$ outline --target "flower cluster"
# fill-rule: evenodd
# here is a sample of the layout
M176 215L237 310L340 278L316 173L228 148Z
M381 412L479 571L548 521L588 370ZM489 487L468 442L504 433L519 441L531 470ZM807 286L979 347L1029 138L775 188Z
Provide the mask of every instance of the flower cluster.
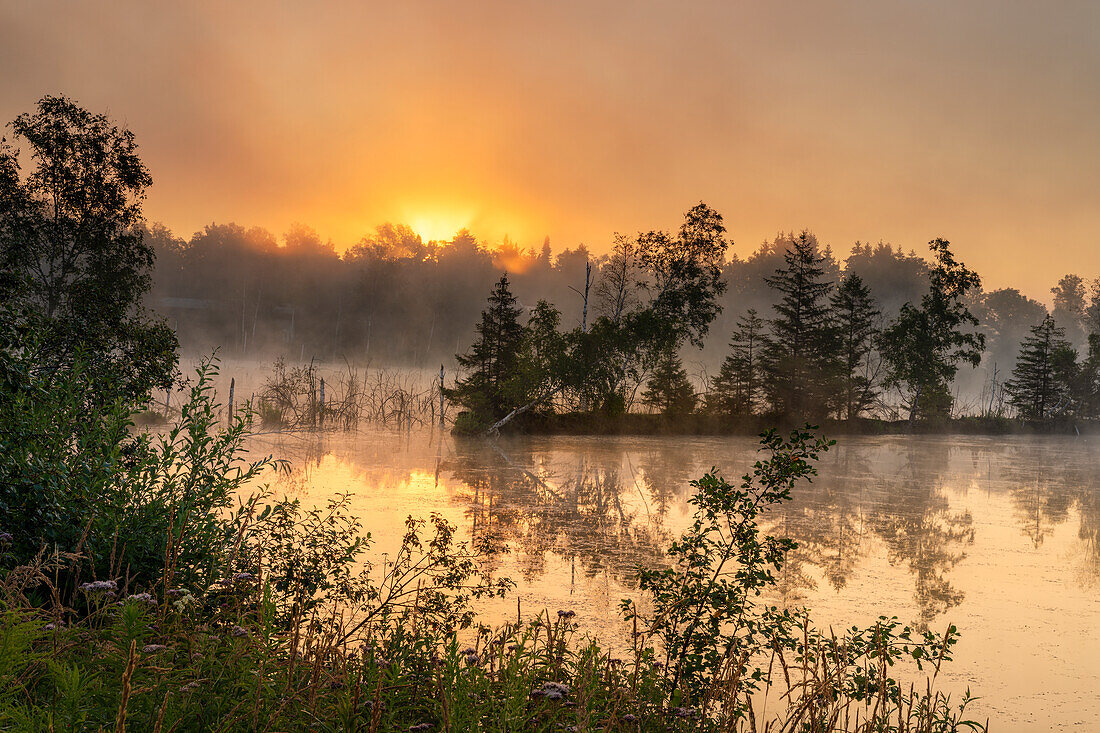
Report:
M531 696L537 698L541 697L550 700L562 700L570 693L570 687L566 684L554 682L546 682L541 687L536 689L531 692Z
M104 580L102 581L93 581L82 584L78 589L89 595L109 592L112 593L116 591L118 587L116 582L112 580Z

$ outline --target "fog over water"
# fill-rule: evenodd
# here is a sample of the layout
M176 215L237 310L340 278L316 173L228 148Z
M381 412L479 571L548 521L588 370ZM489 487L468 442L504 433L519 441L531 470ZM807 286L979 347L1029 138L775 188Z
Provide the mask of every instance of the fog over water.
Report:
M819 479L795 490L793 501L773 516L773 532L789 535L799 543L781 577L775 602L811 607L815 624L824 629L867 624L882 614L942 631L951 622L963 632L955 658L942 672L956 699L968 686L979 696L972 717L996 721L996 730L1083 729L1100 717L1100 637L1094 632L1100 613L1100 437L844 437L821 460ZM632 594L636 564L658 562L669 541L690 520L689 481L713 466L732 481L756 460L756 441L739 437L538 437L466 442L426 429L402 432L258 435L250 449L292 460L293 469L272 486L313 505L343 491L353 493L352 507L374 539L374 557L397 546L405 517L438 513L459 525L462 540L492 536L506 547L495 570L519 583L512 597L483 608L485 622L514 618L518 597L524 616L540 610L574 609L583 629L625 644L626 629L618 620L618 600Z

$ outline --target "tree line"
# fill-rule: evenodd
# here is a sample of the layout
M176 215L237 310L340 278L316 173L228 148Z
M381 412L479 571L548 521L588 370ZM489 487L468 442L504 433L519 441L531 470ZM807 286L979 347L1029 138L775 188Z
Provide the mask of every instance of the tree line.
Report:
M178 338L184 352L253 358L350 359L433 368L457 358L463 375L452 394L471 414L492 424L516 410L621 413L647 410L673 416L702 411L727 416L936 417L962 412L1001 415L1014 411L1024 418L1093 417L1097 413L1100 282L1068 274L1053 289L1053 311L1011 288L983 292L979 277L956 260L947 242L934 239L927 259L886 244L857 243L842 262L810 232L780 234L747 257L732 256L723 218L702 202L688 211L679 231L615 235L610 253L596 256L583 245L555 253L547 240L538 251L507 242L493 248L464 230L447 242L425 241L407 226L383 224L341 253L306 226L294 226L280 239L263 229L213 223L186 240L143 218L141 208L150 179L130 132L62 97L43 97L36 109L11 122L12 141L0 145L0 281L6 329L33 332L42 368L59 369L83 352L132 397L166 385L174 373ZM493 288L490 308L478 321L485 292ZM959 400L960 380L974 396Z
M948 418L956 406L952 388L961 365L978 366L987 352L988 331L974 311L999 314L990 301L1014 299L1002 290L982 299L980 277L956 258L947 240L932 239L924 292L888 317L856 269L838 270L808 231L788 239L780 264L762 279L773 295L772 307L764 314L749 306L736 319L719 372L697 391L682 362L686 346L700 346L722 308L718 300L728 289L720 269L727 244L722 216L702 203L687 212L679 233L647 232L632 238L619 237L595 293L593 322L562 331L560 311L547 300L539 300L524 323L506 273L494 286L471 349L457 357L464 374L447 394L465 410L456 426L460 431L495 430L528 411L596 412L613 415L640 408L676 419L699 411L730 419L764 416L788 421L828 419L855 420L901 412L910 421ZM1100 339L1087 318L1099 313L1100 286L1086 308L1083 279L1068 275L1054 290L1056 311L1087 336L1087 348L1081 355L1047 311L1019 342L1011 377L997 383L996 370L982 404L983 415L1002 417L1012 408L1021 419L1096 418L1100 393ZM1007 329L1000 325L991 335L1003 340Z

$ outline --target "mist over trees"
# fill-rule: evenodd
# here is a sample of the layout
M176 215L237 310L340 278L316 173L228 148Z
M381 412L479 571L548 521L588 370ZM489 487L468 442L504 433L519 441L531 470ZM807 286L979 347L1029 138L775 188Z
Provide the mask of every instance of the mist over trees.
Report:
M730 256L721 215L702 204L687 211L680 231L614 235L609 253L596 255L583 245L555 252L548 241L527 249L509 241L493 246L462 230L447 242L424 240L406 225L384 224L343 252L303 225L277 237L264 229L213 223L184 241L156 223L144 230L144 240L157 255L156 275L148 304L167 317L187 353L203 353L218 347L226 358L348 360L423 369L454 368L476 339L487 294L506 272L521 327L540 309L544 336L552 330L560 340L554 378L526 395L529 401L558 400L558 409L620 413L626 411L684 412L684 406L735 415L774 414L845 417L1007 414L1016 406L1007 389L1023 342L1047 314L1047 307L1011 288L983 291L978 276L955 261L946 243L934 245L927 258L886 244L855 243L849 256L841 261L810 232L780 234L746 257ZM1054 319L1087 372L1090 334L1100 333L1100 283L1069 274L1052 289ZM1075 405L1085 405L1083 376L1077 374ZM570 369L584 372L583 381L568 375Z

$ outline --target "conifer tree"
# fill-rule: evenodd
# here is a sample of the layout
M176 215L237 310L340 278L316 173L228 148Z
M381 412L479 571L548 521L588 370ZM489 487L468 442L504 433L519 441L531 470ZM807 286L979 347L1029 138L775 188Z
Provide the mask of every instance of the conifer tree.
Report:
M696 407L696 395L684 369L681 360L674 350L670 348L664 351L643 393L643 401L666 416L679 416L690 414Z
M519 320L521 309L510 291L508 277L503 274L488 298L488 306L476 328L477 338L466 355L455 355L459 365L467 375L457 381L454 388L447 391L449 399L466 408L472 415L477 424L492 422L504 416L523 396L518 371L520 353L524 343L524 329Z
M715 380L708 400L712 408L729 415L752 415L758 406L762 379L761 366L761 349L764 323L755 309L749 309L746 314L740 317L730 342L730 350Z
M867 287L858 275L851 273L844 278L831 297L831 310L838 339L840 362L837 411L849 420L857 417L873 403L876 396L876 388L869 374L868 359L872 351L877 319L880 313Z
M1064 409L1070 393L1069 376L1065 359L1072 350L1069 344L1064 338L1064 330L1056 325L1052 317L1048 314L1042 321L1031 329L1031 335L1026 338L1021 346L1012 378L1005 386L1011 400L1022 418L1043 420Z
M780 301L774 305L776 316L770 323L770 331L763 345L764 387L772 407L777 413L800 418L820 415L825 412L827 384L836 372L835 335L829 318L828 295L833 283L824 279L823 257L818 251L815 239L804 230L790 245L784 255L785 265L765 279L768 285L782 295Z

